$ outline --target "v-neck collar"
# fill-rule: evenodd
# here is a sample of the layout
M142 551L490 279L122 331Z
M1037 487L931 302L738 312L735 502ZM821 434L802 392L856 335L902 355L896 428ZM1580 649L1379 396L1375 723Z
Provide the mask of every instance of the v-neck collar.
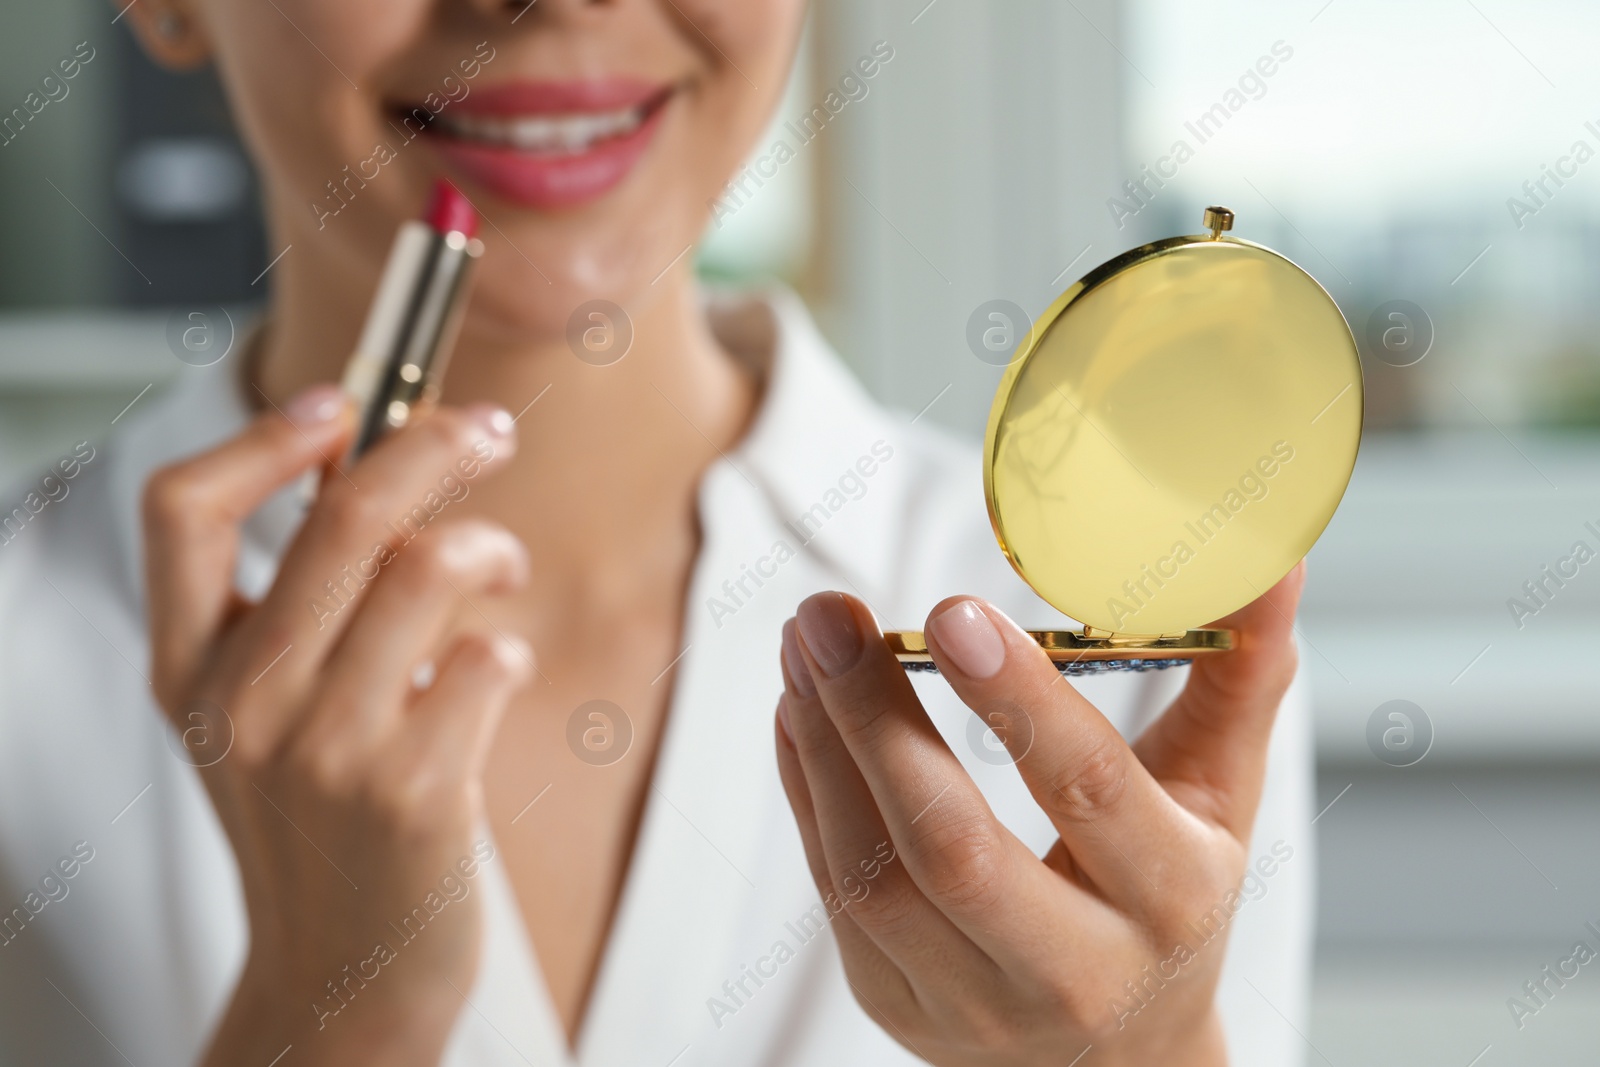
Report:
M777 653L781 625L803 597L842 579L865 589L882 583L898 533L908 478L887 466L873 476L873 506L840 509L820 528L804 518L896 426L833 356L794 296L780 290L760 298L773 320L771 351L764 353L766 387L762 407L743 441L706 472L698 498L703 541L689 585L682 656L671 673L671 706L633 855L574 1052L569 1057L559 1022L551 1023L545 1045L554 1061L584 1067L618 1064L723 1064L747 1067L748 1045L723 1035L706 1001L739 973L738 947L750 937L749 925L782 930L767 914L797 909L816 890L801 865L775 861L775 853L798 860L799 849L784 846L793 829L773 756L772 706L782 688Z

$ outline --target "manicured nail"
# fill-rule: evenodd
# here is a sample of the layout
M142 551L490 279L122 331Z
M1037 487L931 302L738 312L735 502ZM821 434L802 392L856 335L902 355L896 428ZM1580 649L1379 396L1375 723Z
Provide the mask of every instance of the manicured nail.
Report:
M792 748L795 744L785 696L780 695L777 705L777 716L783 736Z
M523 638L514 634L504 633L500 635L507 649L516 660L523 662L532 667L535 661L532 646Z
M466 412L472 418L493 438L502 439L510 437L515 431L514 418L505 409L490 403L476 403L467 407Z
M929 626L941 650L948 654L956 667L968 677L979 680L991 677L998 672L1005 659L1005 643L1002 636L983 610L973 600L963 600L951 606L929 621Z
M782 631L782 656L793 686L801 697L808 699L816 695L815 686L808 667L799 648L795 619L791 619L785 622Z
M295 395L286 405L284 412L290 421L301 428L310 428L329 422L341 412L347 402L346 394L338 385L331 383L321 383L312 386Z
M853 667L860 657L863 647L861 634L853 611L841 593L815 595L803 602L797 614L797 627L814 659L827 677L836 677Z

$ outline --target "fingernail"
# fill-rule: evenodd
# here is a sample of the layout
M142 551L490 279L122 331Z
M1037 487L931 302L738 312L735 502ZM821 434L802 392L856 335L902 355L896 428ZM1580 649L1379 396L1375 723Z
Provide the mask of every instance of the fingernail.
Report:
M1005 659L1005 643L1002 636L983 610L973 600L963 600L953 605L929 621L929 625L942 651L946 653L962 673L973 679L986 679L998 672Z
M284 413L291 422L302 428L317 426L333 419L340 413L347 402L346 395L338 385L331 383L321 383L312 386L295 395L285 406Z
M466 413L494 439L503 439L512 436L515 430L514 419L505 409L491 403L478 403L467 406Z
M830 593L811 597L803 602L797 614L797 627L814 659L828 677L837 677L855 665L862 652L862 641L853 610L840 593Z
M782 656L793 686L798 694L803 698L809 699L817 693L808 667L799 649L795 619L791 619L785 622L782 631Z
M777 705L777 716L783 736L792 748L795 744L785 696L780 695Z
M524 542L508 531L501 530L495 535L510 549L511 567L500 579L493 581L487 591L493 593L505 593L520 588L527 583L531 575L531 561L528 550Z
M502 634L499 649L499 656L503 662L514 670L518 678L524 683L531 678L537 669L532 646L524 639L514 634Z

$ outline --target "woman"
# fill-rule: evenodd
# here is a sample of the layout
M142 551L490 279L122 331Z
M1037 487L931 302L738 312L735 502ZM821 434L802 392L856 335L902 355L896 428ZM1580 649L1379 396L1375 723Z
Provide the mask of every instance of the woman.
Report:
M174 68L215 62L260 172L277 262L270 305L245 357L194 370L77 471L76 490L1 553L6 872L32 904L8 931L2 1049L19 1062L505 1064L1200 1063L1284 1063L1300 1053L1292 1023L1306 980L1309 856L1304 706L1272 728L1293 675L1298 572L1234 618L1240 650L1195 670L1164 715L1159 679L1064 684L997 604L1047 622L992 546L970 452L872 406L782 293L710 302L696 290L688 248L775 105L804 15L800 0L401 0L142 0L123 11L151 55ZM445 175L485 212L487 252L439 411L342 468L353 416L334 386L395 231ZM619 361L573 358L568 321L596 298L624 307L633 342ZM944 678L914 689L877 639L874 611L890 624L926 622ZM1007 759L966 708L1010 712ZM403 537L391 520L442 497L425 531ZM295 485L321 470L323 491L303 515ZM358 587L341 576L378 554L381 573Z

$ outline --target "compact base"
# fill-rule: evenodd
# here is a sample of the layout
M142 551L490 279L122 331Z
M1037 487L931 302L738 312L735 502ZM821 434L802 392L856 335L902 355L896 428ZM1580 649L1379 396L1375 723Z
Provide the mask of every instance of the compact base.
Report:
M1081 631L1029 631L1029 635L1040 644L1058 670L1065 675L1081 675L1120 671L1151 671L1186 665L1195 659L1231 650L1233 646L1233 632L1228 630L1194 630L1179 634L1156 636L1102 635L1087 636ZM922 631L885 631L885 640L907 672L938 673L929 651Z
M1062 675L1077 676L1118 672L1146 672L1190 665L1191 659L1130 659L1074 662L1065 660L1052 660L1053 664ZM931 661L901 661L906 673L919 673L938 674L940 669Z

